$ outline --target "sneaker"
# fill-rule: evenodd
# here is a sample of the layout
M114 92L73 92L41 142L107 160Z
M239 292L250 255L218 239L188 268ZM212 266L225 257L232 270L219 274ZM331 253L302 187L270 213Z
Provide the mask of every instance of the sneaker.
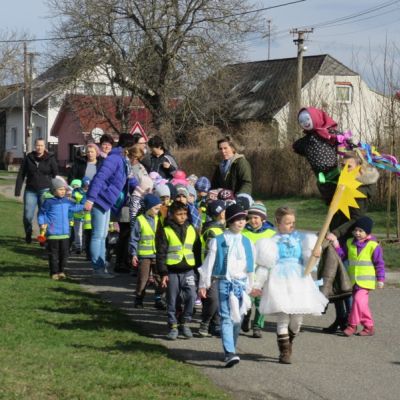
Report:
M181 334L185 337L183 338L189 339L193 337L192 331L191 330L188 326L184 324L185 325L180 325L179 329Z
M94 270L93 273L93 277L98 278L107 279L114 278L114 275L111 274L105 271L100 269L101 270Z
M209 328L208 324L202 322L201 324L200 322L200 326L198 332L198 333L200 337L210 337L212 336L210 332L209 333Z
M225 368L230 368L239 363L240 361L240 357L233 353L227 353L227 354L224 361L225 363Z
M159 310L165 311L166 310L166 306L165 302L161 299L157 299L154 304L154 307Z
M353 325L348 325L348 327L347 328L343 330L343 334L348 337L352 336L353 335L357 332L357 326Z
M179 333L178 329L176 325L173 325L168 333L166 338L169 340L176 340L178 337Z
M374 331L374 327L372 326L368 326L370 327L365 326L363 330L357 334L360 336L373 336L375 332Z
M137 298L135 299L134 308L141 309L145 308L144 307L143 303L143 299L139 298Z
M60 280L59 274L52 274L51 277L52 280L56 280L56 281Z
M260 328L253 328L253 338L262 338L261 328L260 330Z
M65 273L63 272L62 272L58 274L59 279L66 279L67 277Z

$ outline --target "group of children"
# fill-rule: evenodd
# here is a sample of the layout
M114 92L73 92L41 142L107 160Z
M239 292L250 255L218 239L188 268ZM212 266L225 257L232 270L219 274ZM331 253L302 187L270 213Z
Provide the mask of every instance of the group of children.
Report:
M171 182L160 182L154 177L154 188L142 193L140 211L133 213L129 246L133 266L137 269L135 308L142 308L149 280L155 284L155 307L166 311L169 330L167 338L172 341L179 337L192 338L193 334L189 326L197 299L202 298L202 314L198 334L202 337L217 335L221 337L226 367L231 367L241 361L236 351L240 329L249 331L252 306L256 309L253 324L253 337L260 338L265 315L277 316L277 339L280 363L290 364L293 342L300 329L304 314L321 315L325 310L329 301L320 291L311 276L303 273L316 241L316 235L295 231L295 211L287 207L279 207L275 213L275 226L267 221L267 210L261 202L253 202L248 195L236 196L230 190L212 190L209 180L205 177L187 179L182 170ZM347 336L353 335L360 324L365 328L358 334L365 336L374 335L374 323L368 305L368 292L374 288L377 279L379 288L383 287L384 267L381 248L371 234L372 221L364 216L353 225L353 237L342 246L335 242L338 253L350 263L348 271L354 287L354 299L348 327L343 333ZM66 198L66 184L61 178L54 178L50 192L43 201L38 217L40 227L47 230L50 273L53 279L63 279L69 247L71 213L84 220L82 196L72 195L72 199ZM76 191L84 197L84 189ZM318 251L312 255L319 257Z

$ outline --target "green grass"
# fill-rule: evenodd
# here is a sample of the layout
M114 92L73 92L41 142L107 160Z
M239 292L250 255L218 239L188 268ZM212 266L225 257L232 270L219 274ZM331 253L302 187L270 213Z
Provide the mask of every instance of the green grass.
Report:
M77 284L70 282L57 282L49 280L47 263L39 246L25 244L22 239L21 216L22 205L0 196L0 245L0 399L7 399L171 399L224 399L229 397L212 384L194 368L186 364L170 359L165 348L153 340L135 333L131 322L120 312L94 295L84 292Z
M267 208L270 222L272 222L274 213L277 208L284 205L292 207L296 210L296 226L300 229L318 231L322 226L327 213L327 207L319 198L311 198L289 197L290 198L272 199L265 201ZM400 243L389 243L383 242L384 253L385 261L387 268L400 268L399 251L400 253ZM373 231L380 239L386 237L386 210L375 208L367 214L374 220L374 227ZM391 232L395 234L395 212L391 212Z

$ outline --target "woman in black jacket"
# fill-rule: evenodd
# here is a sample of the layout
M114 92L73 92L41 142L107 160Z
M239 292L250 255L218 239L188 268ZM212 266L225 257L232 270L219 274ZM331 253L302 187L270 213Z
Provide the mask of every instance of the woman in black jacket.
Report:
M22 189L23 183L26 177L26 185L24 193L24 206L23 221L25 232L25 241L30 244L32 240L32 223L36 207L40 207L40 201L42 196L45 191L49 190L51 181L58 173L58 166L54 154L47 151L45 147L45 143L44 139L35 139L35 150L26 156L20 169L17 177L15 189L15 196L19 197Z

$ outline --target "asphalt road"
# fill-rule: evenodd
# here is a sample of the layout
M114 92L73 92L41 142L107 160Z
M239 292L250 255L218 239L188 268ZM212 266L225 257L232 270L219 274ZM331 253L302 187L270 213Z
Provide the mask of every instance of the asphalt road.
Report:
M133 309L134 291L134 277L127 275L120 275L113 279L104 280L91 278L90 264L74 257L70 261L70 272L74 278L79 280L87 291L99 294L105 299L123 310L132 321L138 330L157 339L170 350L171 356L197 367L215 383L230 393L234 399L256 400L261 399L289 399L360 400L373 399L398 400L400 396L400 321L398 317L400 302L400 289L393 286L372 293L370 301L376 324L376 335L372 337L346 337L338 335L329 335L321 333L321 327L328 326L333 319L333 307L329 307L328 313L320 317L305 317L303 331L295 341L293 351L293 365L279 365L277 358L278 354L275 331L275 324L271 319L267 322L262 339L253 339L250 333L239 336L238 351L241 358L241 363L231 369L223 369L221 340L217 338L203 338L195 337L189 340L179 339L173 342L165 340L167 330L165 314L154 309L149 295L144 310ZM191 326L194 333L199 326L196 315Z

